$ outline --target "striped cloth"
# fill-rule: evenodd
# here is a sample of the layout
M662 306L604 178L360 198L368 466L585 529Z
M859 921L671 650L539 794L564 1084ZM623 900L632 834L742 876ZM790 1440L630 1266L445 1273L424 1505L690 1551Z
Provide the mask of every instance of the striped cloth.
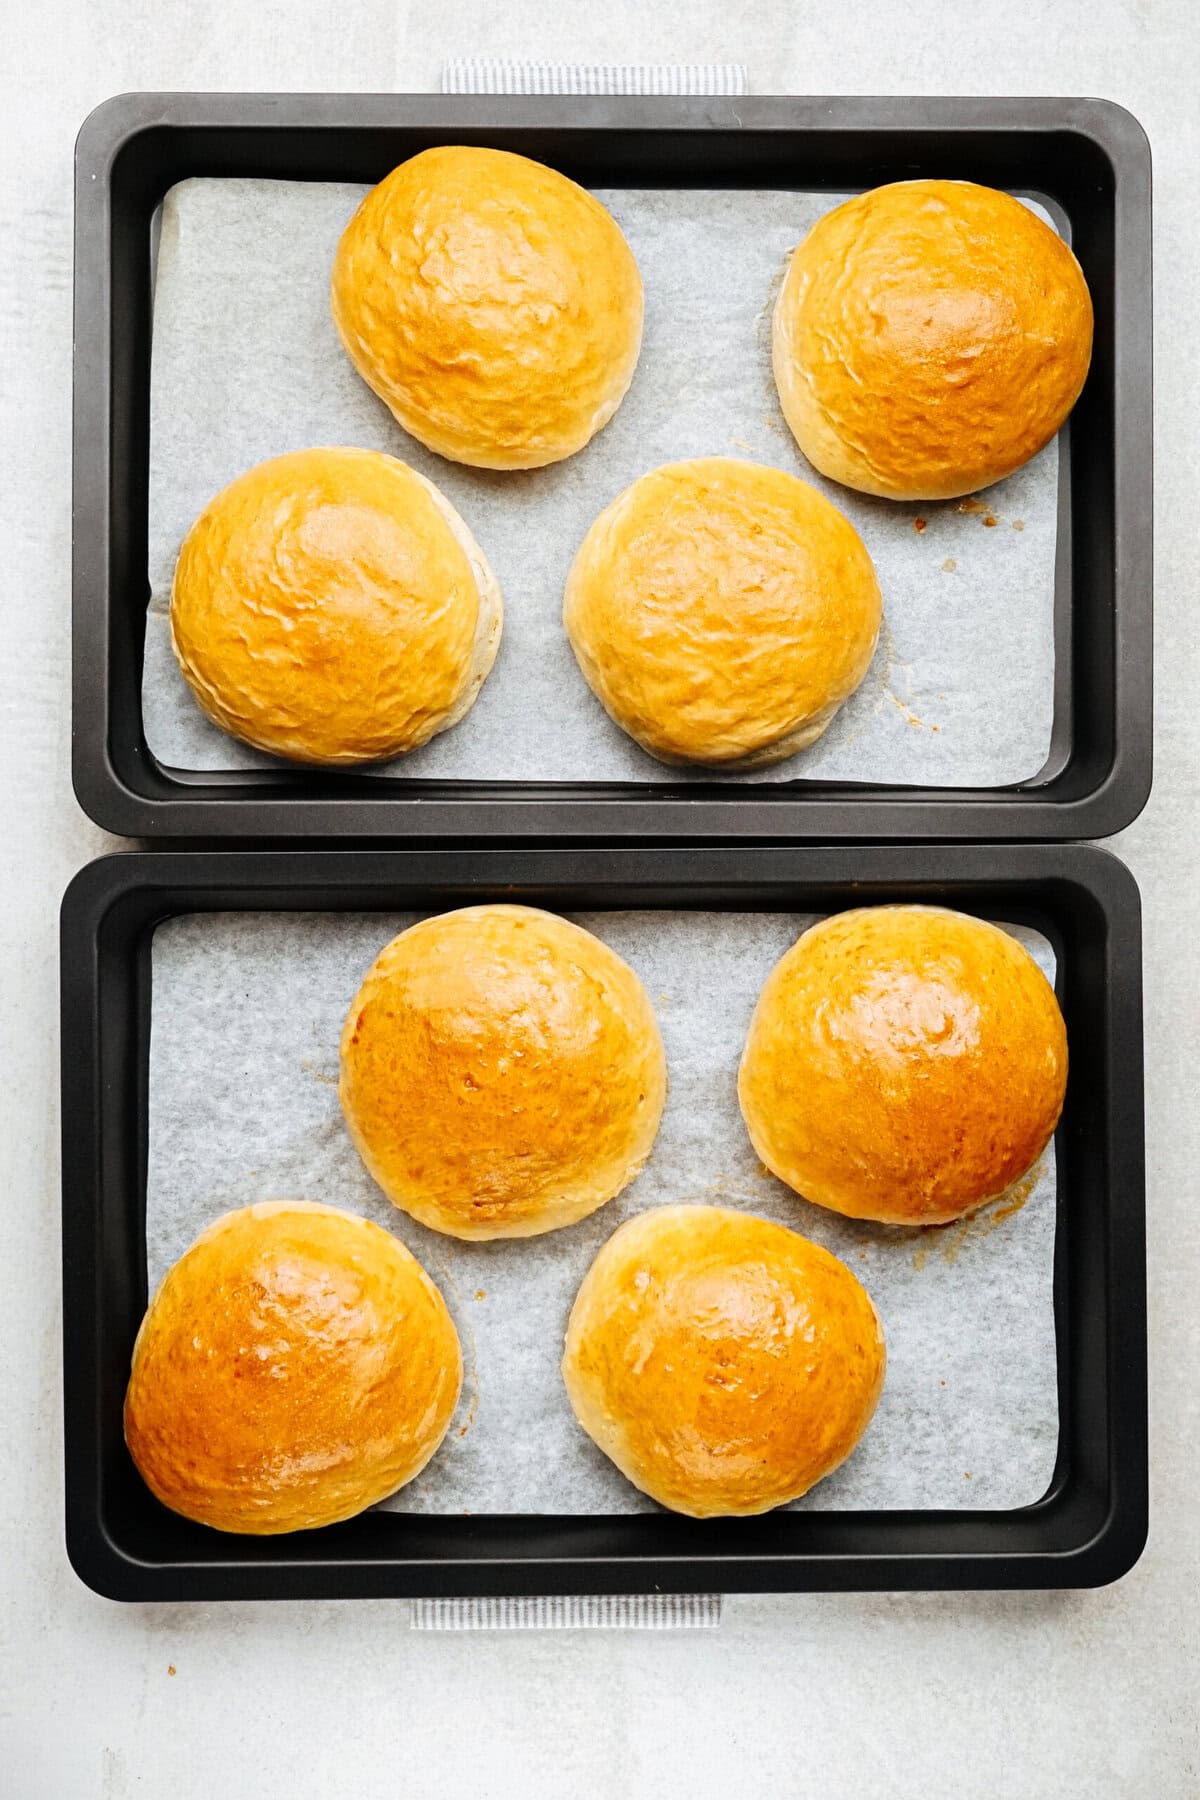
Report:
M714 1594L426 1598L413 1601L411 1623L414 1629L453 1632L480 1630L600 1629L668 1630L709 1629L720 1626L722 1597ZM747 91L746 67L742 64L581 66L492 59L457 59L444 65L443 92L450 94L567 95L744 95Z
M443 71L443 92L450 94L571 95L745 95L748 90L745 64L641 65L572 65L480 58L448 60Z
M414 1600L411 1621L414 1629L440 1631L575 1629L629 1629L655 1631L716 1628L721 1622L722 1597L714 1594L427 1598Z

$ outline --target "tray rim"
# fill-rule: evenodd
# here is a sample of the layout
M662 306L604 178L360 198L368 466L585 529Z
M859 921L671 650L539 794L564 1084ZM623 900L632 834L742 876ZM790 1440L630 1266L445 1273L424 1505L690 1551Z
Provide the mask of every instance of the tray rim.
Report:
M1134 115L1111 101L1081 98L458 96L420 95L131 93L105 101L83 122L76 148L73 782L80 805L96 823L124 835L173 840L312 837L450 842L910 840L914 838L1058 840L1108 836L1132 822L1146 802L1152 781L1152 380L1149 144ZM519 128L556 131L737 132L1065 132L1087 140L1107 159L1114 172L1114 414L1122 424L1113 456L1114 641L1112 761L1098 784L1072 799L1046 799L1035 783L995 789L885 788L878 784L828 783L821 794L737 787L723 793L671 792L670 781L649 776L642 784L428 782L419 793L339 791L336 781L300 797L272 787L270 770L253 794L241 773L177 771L151 757L142 738L131 773L114 759L108 568L114 521L109 514L113 297L110 278L111 184L115 164L141 137L162 129L247 129L261 130L405 128L472 132ZM166 797L137 782L150 765L171 787Z
M1112 854L1093 847L890 845L684 850L497 851L293 850L140 851L101 858L73 878L62 904L64 1401L67 1555L77 1573L93 1590L115 1599L281 1598L536 1592L759 1591L1090 1586L1114 1580L1133 1566L1145 1542L1148 1519L1140 903L1134 878ZM386 1554L383 1541L399 1516L409 1525L423 1515L364 1515L351 1555L347 1526L289 1538L211 1541L198 1527L185 1527L206 1555L138 1555L108 1529L100 1492L105 1371L102 1319L103 1249L131 1156L140 1155L142 1207L145 1177L144 1056L140 1076L140 1149L113 1111L110 1027L102 1024L101 934L117 908L149 906L130 963L145 955L155 924L181 911L232 909L215 897L235 889L249 909L311 910L317 892L337 911L336 889L375 892L381 911L397 906L396 891L436 895L435 905L515 890L564 907L654 904L639 894L670 887L703 906L707 894L745 892L747 910L762 910L762 887L773 885L772 905L797 882L843 888L981 885L992 890L1054 884L1064 904L1099 907L1104 927L1104 1117L1103 1369L1087 1376L1101 1385L1105 1420L1105 1471L1079 1477L1061 1466L1042 1500L1014 1511L805 1514L831 1547L806 1553L779 1552L737 1530L758 1521L719 1521L716 1532L669 1516L659 1535L683 1540L684 1550L579 1555L561 1547L605 1518L512 1515L471 1522L455 1554ZM470 1536L507 1526L543 1538L542 1554L472 1554ZM1079 1361L1072 1336L1059 1346L1060 1432L1072 1405L1063 1360ZM138 982L149 1020L148 980L121 967L124 1032ZM144 1237L129 1252L144 1267ZM939 1549L939 1531L962 1547ZM882 1540L864 1553L859 1537Z

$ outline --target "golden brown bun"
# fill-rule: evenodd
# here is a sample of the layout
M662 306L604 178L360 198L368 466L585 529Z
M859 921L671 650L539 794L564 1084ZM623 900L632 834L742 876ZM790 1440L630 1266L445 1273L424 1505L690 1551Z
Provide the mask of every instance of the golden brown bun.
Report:
M400 755L461 720L474 702L499 648L502 619L501 590L479 547L450 503L419 473L381 453L351 448L317 448L276 457L238 477L207 506L184 540L174 577L170 615L172 642L180 667L204 713L223 730L260 749L309 764L353 764Z
M666 1094L666 1060L651 1003L635 974L611 949L582 928L542 911L518 905L481 905L430 918L402 933L377 957L350 1009L342 1034L340 1096L348 1127L367 1168L393 1203L430 1228L463 1239L533 1236L576 1222L613 1197L639 1172L654 1142Z
M148 1487L171 1510L220 1530L261 1535L318 1527L348 1518L391 1494L416 1476L436 1451L450 1423L461 1387L461 1354L453 1323L438 1290L406 1248L377 1225L332 1207L285 1201L253 1205L218 1218L169 1270L151 1302L135 1342L124 1416L126 1443Z
M640 347L644 298L636 262L618 226L598 200L556 171L520 156L489 149L443 146L421 153L396 168L366 196L341 238L332 273L332 312L341 339L357 370L405 429L430 449L454 461L492 469L532 468L555 462L576 453L612 417L631 382Z
M576 557L565 589L564 624L587 682L616 723L664 763L697 762L740 768L780 761L815 742L865 675L875 649L882 613L879 585L869 555L849 522L811 486L780 470L715 456L666 465L634 482L593 523Z
M571 1405L586 1432L636 1487L670 1509L696 1517L760 1513L798 1498L846 1459L868 1425L882 1389L886 1359L883 1332L872 1301L850 1270L830 1253L781 1225L723 1208L680 1205L653 1209L626 1222L599 1252L580 1288L568 1324L562 1371Z
M1029 954L1006 932L977 919L931 906L888 906L842 912L807 930L768 976L752 1019L738 1075L741 1108L754 1148L770 1170L807 1199L839 1213L899 1225L930 1225L953 1219L1000 1195L1035 1163L1054 1131L1062 1108L1068 1066L1065 1028L1053 990Z
M774 372L785 416L806 459L823 474L856 490L900 500L949 499L992 484L1022 466L1054 436L1072 409L1087 375L1092 345L1093 309L1084 276L1069 247L1025 206L1004 193L967 182L920 180L885 185L840 205L820 219L792 255L774 313Z

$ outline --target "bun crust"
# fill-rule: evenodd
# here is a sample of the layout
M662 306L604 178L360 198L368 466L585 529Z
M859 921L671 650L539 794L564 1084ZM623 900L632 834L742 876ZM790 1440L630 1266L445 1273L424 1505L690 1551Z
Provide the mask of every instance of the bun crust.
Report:
M218 1218L169 1270L149 1306L135 1343L124 1414L126 1443L143 1478L159 1500L175 1512L221 1531L261 1535L313 1528L349 1518L413 1480L439 1447L457 1404L463 1370L457 1334L439 1291L405 1247L378 1226L332 1207L285 1201L253 1205Z
M760 1513L798 1498L847 1458L871 1420L883 1385L886 1357L882 1328L870 1298L850 1270L833 1255L783 1226L717 1206L671 1206L652 1209L628 1221L609 1239L586 1274L570 1316L561 1371L571 1404L583 1429L636 1487L668 1508L695 1517Z
M875 650L882 614L880 588L868 553L850 523L811 486L782 471L727 458L704 458L663 466L635 482L595 520L574 560L564 596L564 624L586 681L615 722L658 760L745 768L783 760L814 742L864 677Z
M1005 193L966 182L923 180L888 184L847 201L821 218L791 257L774 313L774 372L785 417L806 459L825 476L863 492L899 500L937 500L968 494L1010 475L1044 447L1068 416L1084 384L1091 356L1093 316L1086 280L1068 245L1025 206Z
M849 1216L914 1227L948 1222L999 1196L1031 1168L1050 1140L1062 1110L1068 1063L1065 1028L1054 992L1029 954L1010 935L978 919L930 906L887 906L843 912L814 926L784 955L764 984L749 1030L738 1076L741 1108L753 1145L768 1168L807 1200Z
M333 267L331 300L334 323L355 368L409 434L449 460L492 469L532 468L555 462L581 449L615 412L633 377L641 342L644 297L636 262L618 226L598 200L554 170L518 155L488 149L444 146L421 153L396 168L365 197L341 239Z
M310 764L349 765L392 757L411 750L460 720L472 705L495 658L503 620L499 584L465 523L433 485L402 463L379 453L351 448L320 448L280 456L245 472L210 502L186 536L175 571L170 614L172 643L179 665L202 711L223 730L261 750Z
M350 1009L342 1032L340 1098L349 1131L368 1169L391 1201L430 1228L465 1240L533 1236L571 1224L603 1205L632 1180L649 1156L666 1098L666 1061L652 1006L636 975L609 947L583 929L548 913L517 905L479 905L427 919L399 935L376 959Z

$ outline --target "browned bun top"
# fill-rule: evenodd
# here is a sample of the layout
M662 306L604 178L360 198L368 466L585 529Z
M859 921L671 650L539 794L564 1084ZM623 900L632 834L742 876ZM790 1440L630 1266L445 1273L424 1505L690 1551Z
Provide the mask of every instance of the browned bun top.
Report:
M186 535L175 571L169 619L177 660L201 708L221 729L262 750L312 764L351 764L400 755L458 721L472 705L499 647L502 605L499 587L479 547L452 506L425 478L389 456L353 448L316 448L276 457L242 474L211 501Z
M474 906L427 919L400 934L376 959L352 1004L342 1033L340 1096L347 1125L367 1167L391 1200L430 1228L468 1239L534 1235L573 1223L612 1198L643 1166L654 1140L666 1093L666 1062L653 1010L638 977L606 944L570 921L530 907L503 904Z
M454 1325L436 1287L404 1246L377 1225L332 1207L283 1200L249 1206L218 1218L168 1271L147 1310L135 1344L124 1414L126 1442L150 1491L174 1511L220 1530L260 1535L305 1529L343 1520L386 1497L413 1478L434 1454L451 1420L461 1385L461 1355Z
M846 1459L868 1425L882 1389L886 1357L882 1329L870 1298L850 1270L829 1252L778 1224L724 1208L680 1205L654 1208L624 1223L599 1252L581 1286L570 1317L562 1368L569 1398L580 1424L634 1485L671 1509L697 1517L759 1513L799 1497Z
M631 381L640 348L643 311L642 285L634 257L613 218L593 196L551 168L518 155L485 148L445 146L424 151L396 168L365 197L342 237L333 268L331 310L344 346L358 371L411 435L450 460L493 469L531 468L558 461L580 449L613 415Z
M1007 933L979 919L931 906L885 906L839 913L806 931L775 967L763 988L748 1033L739 1076L740 1104L754 1147L769 1169L807 1199L841 1213L896 1224L925 1225L951 1220L1000 1195L1032 1166L1053 1134L1062 1108L1067 1072L1067 1036L1054 992L1029 953Z
M896 499L941 499L962 495L997 481L1023 465L1056 434L1082 390L1090 362L1094 316L1086 281L1068 245L1021 202L1002 192L968 182L921 180L884 185L839 205L820 219L792 255L774 314L774 369L784 413L805 457L823 474L857 490Z
M814 742L867 672L880 628L882 601L871 558L848 520L810 485L780 470L729 458L709 457L663 466L635 482L594 521L577 555L565 590L564 623L584 676L614 721L661 761L746 766L781 760Z

